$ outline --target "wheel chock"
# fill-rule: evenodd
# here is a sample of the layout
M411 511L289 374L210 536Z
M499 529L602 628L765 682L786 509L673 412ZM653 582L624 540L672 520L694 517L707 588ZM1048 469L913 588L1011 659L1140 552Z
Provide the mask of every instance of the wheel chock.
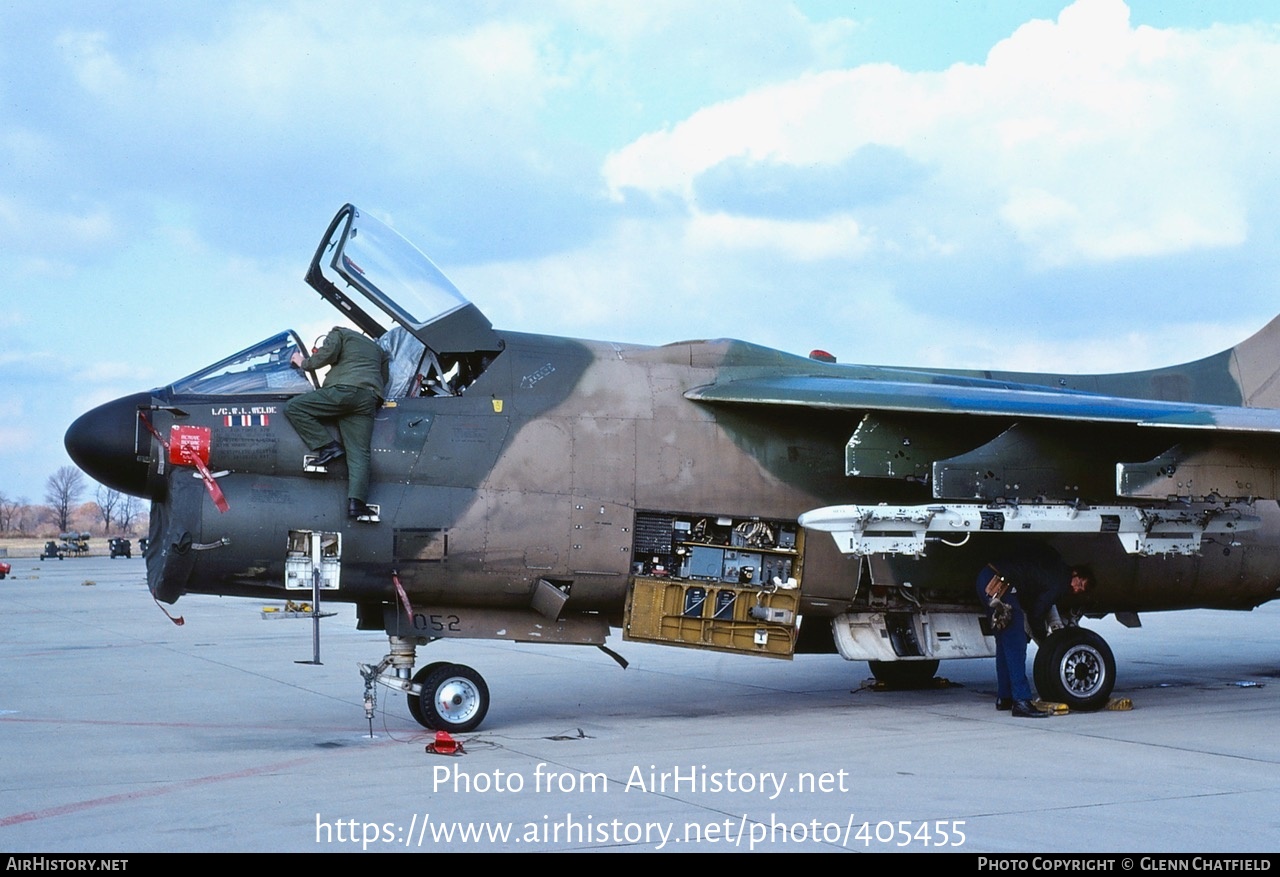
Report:
M1033 705L1037 708L1052 715L1063 715L1068 713L1069 709L1068 705L1064 703L1043 701L1038 699L1033 701Z
M1109 699L1105 709L1112 711L1128 711L1133 709L1133 704L1131 699L1126 697L1114 697Z
M428 754L436 754L454 756L466 754L462 744L457 741L446 731L437 731L433 742L426 745L425 750Z

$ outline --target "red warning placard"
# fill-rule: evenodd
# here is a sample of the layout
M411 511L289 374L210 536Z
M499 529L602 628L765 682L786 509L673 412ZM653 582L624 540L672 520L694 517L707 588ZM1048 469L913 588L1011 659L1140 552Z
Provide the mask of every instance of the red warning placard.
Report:
M211 428L186 425L173 425L171 429L168 446L170 463L174 465L187 465L195 467L203 480L215 506L221 512L226 512L230 507L208 466L210 450Z
M209 460L211 429L207 427L184 425L172 425L169 444L169 463L176 465L194 465L197 459L207 465Z

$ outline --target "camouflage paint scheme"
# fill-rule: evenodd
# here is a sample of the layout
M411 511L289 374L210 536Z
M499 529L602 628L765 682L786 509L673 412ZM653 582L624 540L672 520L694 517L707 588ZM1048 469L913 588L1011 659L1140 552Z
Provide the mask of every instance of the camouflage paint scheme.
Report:
M1112 535L1060 536L1050 540L1069 561L1092 563L1101 583L1087 606L1092 614L1197 607L1248 609L1275 597L1280 578L1277 464L1280 448L1280 317L1238 347L1193 363L1139 373L1089 376L880 368L829 363L730 340L693 341L650 347L496 331L468 304L465 348L492 351L464 394L394 398L376 417L370 502L381 506L381 524L354 523L345 517L345 466L317 476L300 471L305 448L282 414L290 394L184 395L180 383L106 404L80 418L66 434L70 454L94 479L153 501L147 578L157 598L171 603L184 592L283 598L284 547L290 529L342 532L342 587L324 598L360 604L361 625L381 629L383 611L397 603L391 577L396 573L415 609L495 608L527 612L541 580L567 594L563 615L600 615L619 625L635 561L635 513L646 510L792 521L809 509L838 504L928 504L932 502L1240 505L1263 522L1234 546L1207 545L1199 558L1127 555ZM970 589L977 570L1013 536L976 534L963 548L931 547L926 556L847 559L824 534L804 540L802 614L811 621L865 606L975 606ZM231 506L221 515L191 467L168 465L158 439L137 425L141 408L160 437L175 424L209 429L208 465ZM459 353L444 325L424 342L435 352ZM353 320L376 336L384 327L358 310Z

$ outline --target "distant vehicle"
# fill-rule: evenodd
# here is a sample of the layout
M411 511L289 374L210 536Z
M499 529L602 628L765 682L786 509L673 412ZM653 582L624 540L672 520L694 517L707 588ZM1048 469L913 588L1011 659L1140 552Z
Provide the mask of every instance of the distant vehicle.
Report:
M150 541L148 537L143 537L138 540L138 546L141 553L145 554L147 550Z
M0 560L0 580L4 580L11 571L11 564Z
M45 543L40 559L51 559L56 558L60 560L63 559L63 553L58 543L51 540Z
M121 537L113 537L108 542L110 553L110 558L113 559L118 556L122 556L126 558L131 558L131 540Z

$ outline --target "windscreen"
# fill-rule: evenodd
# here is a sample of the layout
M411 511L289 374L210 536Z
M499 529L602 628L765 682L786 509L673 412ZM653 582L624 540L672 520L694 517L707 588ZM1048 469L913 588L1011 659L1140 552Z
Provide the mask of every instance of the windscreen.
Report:
M304 348L295 333L284 332L256 344L215 364L175 382L171 386L174 393L185 395L266 395L297 394L314 388L303 372L290 364L291 354Z

